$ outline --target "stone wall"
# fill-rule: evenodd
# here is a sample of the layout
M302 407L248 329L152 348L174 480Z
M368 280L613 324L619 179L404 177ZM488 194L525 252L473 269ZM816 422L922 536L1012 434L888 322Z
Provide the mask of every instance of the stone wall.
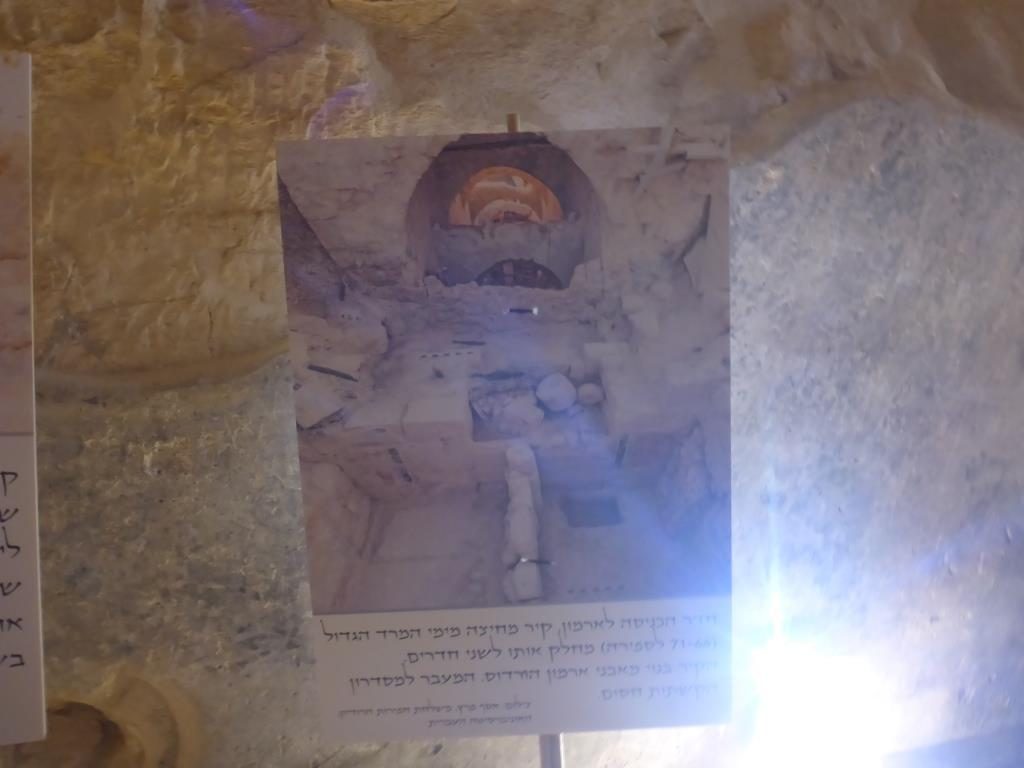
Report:
M307 554L313 613L328 613L338 598L330 588L341 589L346 583L353 566L353 560L363 558L368 548L372 521L371 501L336 464L303 462L301 466L303 505L306 510L315 509L317 513L306 515Z
M565 287L570 284L576 266L584 261L584 226L578 219L569 221L535 224L529 222L499 223L486 227L434 228L431 233L430 240L437 272L446 284L467 283L476 280L485 270L506 259L529 260L550 269Z
M745 0L730 3L563 1L552 24L541 0L511 5L493 0L419 0L397 4L336 0L330 3L91 0L71 4L48 0L4 0L0 5L0 47L30 51L36 58L34 198L38 359L46 382L88 375L96 386L134 380L163 385L249 368L283 348L284 332L274 162L276 140L321 136L449 133L500 128L506 112L519 112L525 130L660 124L674 118L719 120L731 124L738 158L761 155L831 109L873 95L922 95L946 106L964 105L1019 126L1024 102L1020 40L1024 16L1014 3L959 1L859 3Z
M83 697L125 661L178 681L198 700L209 737L203 765L312 764L474 766L490 760L521 766L536 760L536 739L332 747L316 735L314 674L301 622L309 609L301 518L288 377L281 362L225 384L207 381L253 368L285 347L273 146L276 138L495 130L512 109L532 128L660 124L673 117L723 119L734 128L734 490L737 631L747 638L764 629L773 590L785 591L784 619L815 629L822 640L858 643L889 675L903 714L896 738L902 748L995 732L1023 718L1019 664L1022 458L1019 360L1021 211L1022 11L1016 3L972 0L677 3L520 2L432 0L410 3L189 2L6 0L0 3L0 47L32 51L36 70L34 203L41 496L48 684L53 692ZM688 729L658 733L572 735L567 738L569 764L704 765L736 754L739 733ZM144 398L109 393L138 382L159 386L204 381Z
M762 161L732 173L733 306L732 375L734 619L738 654L771 628L773 595L782 595L782 620L828 647L862 653L887 680L902 717L894 726L895 749L998 733L1021 723L1020 615L1024 615L1024 524L1020 512L1024 472L1020 330L1024 325L1021 272L1024 153L1020 136L973 118L954 118L926 105L883 101L846 108ZM305 627L309 591L289 374L281 360L249 376L147 395L43 394L39 402L42 557L48 686L53 695L82 701L124 663L138 666L149 679L175 679L196 701L208 736L201 766L350 764L370 768L411 765L435 768L536 764L536 738L333 746L317 734L315 674ZM566 738L569 765L702 766L738 757L745 735L740 727L572 735ZM82 759L81 741L64 740L59 721L52 722L54 752ZM738 713L746 715L747 689L737 684Z

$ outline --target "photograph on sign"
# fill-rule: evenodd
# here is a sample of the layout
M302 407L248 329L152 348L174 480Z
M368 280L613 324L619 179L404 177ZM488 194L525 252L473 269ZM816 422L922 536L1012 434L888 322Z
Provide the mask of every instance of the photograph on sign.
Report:
M333 732L397 738L635 727L706 722L727 717L730 546L728 146L723 132L630 129L284 142L278 149L279 192L296 420L318 664L325 724ZM532 708L530 717L439 717L417 716L416 708L486 705ZM652 693L660 684L689 702L667 710ZM596 699L563 714L575 687Z

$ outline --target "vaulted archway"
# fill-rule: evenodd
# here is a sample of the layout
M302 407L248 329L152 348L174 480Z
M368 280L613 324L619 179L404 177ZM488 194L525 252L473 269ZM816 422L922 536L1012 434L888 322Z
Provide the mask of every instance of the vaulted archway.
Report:
M446 286L473 282L502 286L523 286L557 289L569 287L575 268L584 261L599 258L601 206L592 183L567 152L537 134L468 135L448 145L434 159L412 193L407 210L407 235L410 251L422 269L421 274L437 276Z
M506 166L491 166L478 171L468 179L452 201L449 207L448 221L451 226L484 226L489 223L516 222L550 223L563 220L563 211L557 196L547 185L531 174L517 168Z
M509 259L493 265L478 276L475 282L480 285L503 286L509 287L516 286L544 289L554 289L559 290L564 287L560 279L548 268L532 260L518 259Z

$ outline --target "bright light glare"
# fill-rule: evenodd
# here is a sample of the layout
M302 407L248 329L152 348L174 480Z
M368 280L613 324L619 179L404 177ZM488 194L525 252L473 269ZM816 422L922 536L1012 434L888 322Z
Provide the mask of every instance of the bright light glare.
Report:
M809 648L788 645L779 641L754 655L752 672L758 698L758 706L753 737L745 762L747 768L878 768L890 742L893 712L883 685L865 660L856 657L823 655Z

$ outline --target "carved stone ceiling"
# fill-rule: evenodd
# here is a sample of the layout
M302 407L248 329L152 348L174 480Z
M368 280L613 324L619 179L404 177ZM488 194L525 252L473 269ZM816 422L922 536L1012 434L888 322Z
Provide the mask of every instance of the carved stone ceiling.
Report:
M43 380L134 374L160 384L250 368L283 349L284 332L273 144L279 138L497 129L511 110L520 113L523 129L619 126L705 119L731 124L738 161L763 155L824 113L866 96L925 97L952 108L967 107L1020 126L1024 120L1024 9L1009 0L734 0L560 0L211 0L0 0L0 48L26 50L36 55L35 186L37 349Z

